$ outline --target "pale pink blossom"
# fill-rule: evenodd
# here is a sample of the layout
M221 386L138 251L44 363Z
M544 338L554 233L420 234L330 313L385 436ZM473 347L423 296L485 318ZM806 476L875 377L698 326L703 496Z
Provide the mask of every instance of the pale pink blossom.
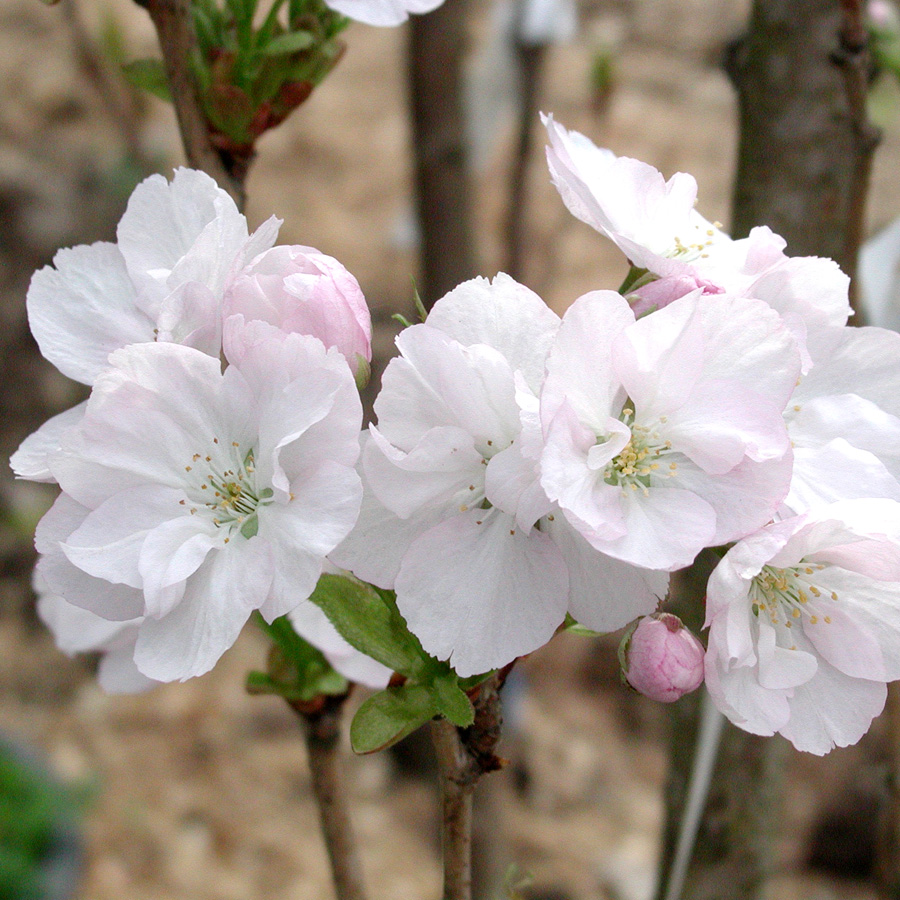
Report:
M268 250L256 258L237 275L225 292L222 314L225 319L238 313L248 320L260 320L276 326L286 333L296 332L317 337L326 347L334 346L342 353L355 374L361 365L365 371L371 358L371 321L368 307L358 282L338 261L312 248L300 246L279 246Z
M632 632L625 638L626 644L622 652L624 664L623 672L628 682L633 688L651 699L661 702L673 702L682 696L695 690L702 684L704 675L704 648L698 639L686 628L678 617L668 613L662 613L654 616L642 618Z
M774 523L734 545L709 579L707 601L708 649L705 659L706 685L717 707L740 728L762 735L781 733L799 749L822 755L834 747L856 743L885 705L886 682L900 678L900 504L887 500L857 500L838 503L811 514Z
M288 612L312 593L326 556L349 533L358 513L361 489L355 470L361 409L353 377L339 353L311 337L294 334L283 339L259 340L222 373L218 360L189 347L168 343L136 344L112 354L109 369L98 377L82 421L63 435L61 449L50 456L50 470L64 491L39 527L40 571L49 591L111 620L142 618L136 639L135 664L145 676L163 682L205 673L232 643L254 608L269 621Z
M460 675L471 675L497 667L548 642L568 611L589 627L610 631L655 608L665 581L599 554L573 529L540 487L537 465L542 441L537 402L546 358L560 321L534 293L503 274L491 282L479 278L461 285L437 303L425 323L403 330L397 341L401 355L389 363L375 407L379 424L370 428L363 450L364 499L359 524L330 559L376 585L396 590L398 607L428 653L449 661Z
M597 291L580 298L567 311L548 360L548 374L541 396L541 415L546 443L541 454L541 483L549 498L559 504L569 522L597 550L633 564L667 571L687 566L703 547L732 541L767 523L787 493L791 469L790 450L782 412L799 375L799 352L779 316L761 301L704 295L699 290L636 322L627 302L614 291Z

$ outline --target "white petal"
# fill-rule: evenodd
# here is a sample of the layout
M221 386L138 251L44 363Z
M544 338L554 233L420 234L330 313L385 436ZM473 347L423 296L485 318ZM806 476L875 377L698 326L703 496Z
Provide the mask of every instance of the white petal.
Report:
M25 439L10 459L10 465L17 476L28 480L42 482L56 482L50 470L48 460L51 454L59 450L62 436L69 429L80 422L86 409L86 401L51 418L36 431Z
M564 618L567 604L568 582L565 565L553 541L536 529L526 536L510 517L497 511L477 510L458 516L432 528L413 543L405 557L396 581L398 607L427 651L441 659L448 659L459 674L466 676L488 671L534 650L546 643Z

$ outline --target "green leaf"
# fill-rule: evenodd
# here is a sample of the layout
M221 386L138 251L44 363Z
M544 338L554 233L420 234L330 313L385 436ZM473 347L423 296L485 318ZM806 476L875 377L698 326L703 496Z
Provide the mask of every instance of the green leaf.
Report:
M460 687L456 675L452 673L446 673L435 677L430 686L434 700L439 710L450 722L459 727L468 727L474 722L474 709L469 699Z
M295 31L281 34L270 40L262 50L263 54L269 56L274 56L293 53L310 49L315 43L315 36L307 31Z
M382 663L393 671L412 677L422 672L428 659L418 640L408 629L405 622L386 593L382 594L371 586L347 576L324 574L309 599L322 609L343 638L359 651Z
M350 726L350 740L354 752L362 754L375 752L391 745L411 733L438 713L431 691L426 686L409 683L398 687L390 687L372 696L360 706Z
M122 68L124 76L129 83L138 88L146 91L163 100L171 102L171 97L168 83L162 61L154 59L141 59L125 64Z

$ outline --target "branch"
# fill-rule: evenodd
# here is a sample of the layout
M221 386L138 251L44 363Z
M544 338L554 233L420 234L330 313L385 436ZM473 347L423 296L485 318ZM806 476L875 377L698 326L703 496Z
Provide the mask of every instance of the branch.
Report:
M191 23L189 0L144 0L140 3L146 7L157 32L173 103L187 159L190 166L205 172L215 179L219 185L231 195L242 211L246 200L243 183L229 172L220 154L211 142L206 118L199 100L195 83L190 70L189 61L195 46L195 39Z
M303 722L313 790L319 809L323 835L330 861L337 900L365 900L362 870L346 800L346 787L341 774L340 757L340 731L342 708L345 697L327 698L321 709L310 713L303 704L290 704Z

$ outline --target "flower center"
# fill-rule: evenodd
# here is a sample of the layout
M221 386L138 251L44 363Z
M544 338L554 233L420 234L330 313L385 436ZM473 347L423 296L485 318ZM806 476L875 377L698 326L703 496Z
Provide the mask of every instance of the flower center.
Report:
M800 619L805 615L810 623L814 625L822 621L827 624L831 624L831 617L823 613L818 601L829 597L833 602L839 599L836 592L824 589L817 585L814 579L827 566L802 562L798 565L786 568L767 566L753 579L749 595L752 602L752 609L755 616L766 614L774 625L781 624L790 629L794 620Z
M676 474L677 463L672 461L665 465L663 458L672 451L671 441L662 439L656 427L648 427L634 423L634 410L627 406L623 409L620 420L630 428L631 436L624 448L608 463L604 472L604 480L607 484L621 486L623 490L642 491L645 496L649 493L652 477L671 477ZM660 423L664 425L666 418L661 416Z
M223 453L218 440L214 437L214 442L217 446L214 455L193 454L191 462L184 470L192 475L188 493L193 504L190 508L191 514L203 513L211 516L216 527L228 528L229 536L225 538L226 544L230 539L231 533L237 529L246 539L255 536L258 531L258 508L271 502L273 491L269 487L258 489L253 448L243 452L238 442L232 442L230 450Z
M717 221L712 228L702 229L696 226L693 239L685 243L679 235L675 235L673 246L665 255L669 258L690 262L695 260L709 258L708 250L713 245L715 234L715 228L722 226Z

